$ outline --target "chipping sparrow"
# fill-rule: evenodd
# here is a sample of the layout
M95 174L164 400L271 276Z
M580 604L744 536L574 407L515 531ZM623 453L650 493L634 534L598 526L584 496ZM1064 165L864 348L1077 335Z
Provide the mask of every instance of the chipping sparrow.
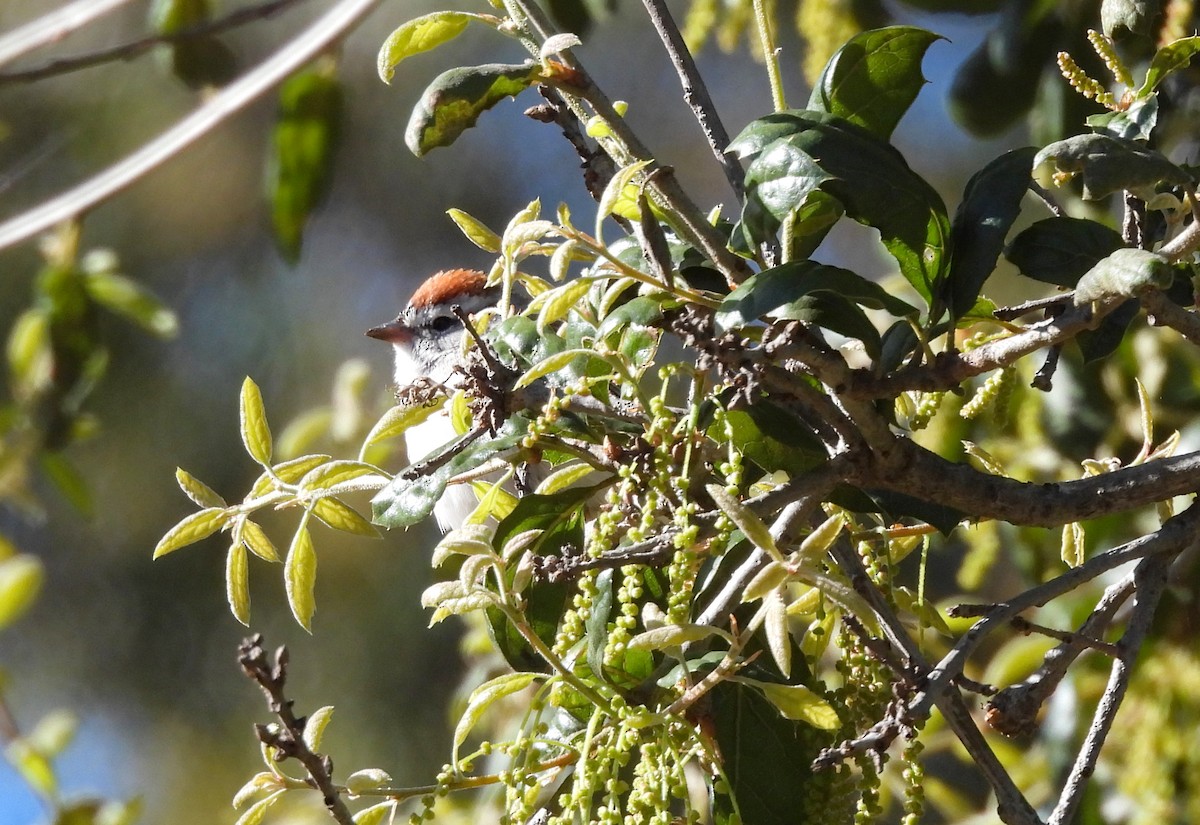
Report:
M501 295L498 287L487 287L485 274L476 270L453 269L436 272L420 285L399 315L392 321L368 330L365 335L393 344L395 361L394 379L398 387L407 387L422 378L453 386L455 367L463 364L463 326L451 309L457 305L466 313L473 314L494 306ZM404 434L410 462L418 461L457 437L448 414L442 410L423 422L408 429ZM444 531L460 526L475 508L477 501L470 484L450 485L435 506L434 513L440 528Z

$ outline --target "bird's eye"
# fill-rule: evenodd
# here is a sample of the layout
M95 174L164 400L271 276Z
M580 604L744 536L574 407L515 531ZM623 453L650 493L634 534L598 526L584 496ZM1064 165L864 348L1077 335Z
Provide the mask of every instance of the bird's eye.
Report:
M456 326L458 322L457 319L446 316L441 316L432 320L430 325L433 330L437 332L445 332Z

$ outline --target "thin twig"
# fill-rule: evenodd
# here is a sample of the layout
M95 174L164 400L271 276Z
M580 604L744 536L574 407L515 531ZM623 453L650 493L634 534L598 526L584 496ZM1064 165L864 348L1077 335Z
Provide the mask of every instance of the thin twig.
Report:
M238 661L247 676L257 683L266 695L269 707L279 720L279 726L256 725L259 740L285 757L297 759L308 773L310 784L322 794L324 804L335 821L342 825L353 825L354 819L332 779L332 761L329 757L313 751L304 737L306 719L293 713L293 701L287 698L284 691L287 676L288 652L286 646L277 649L273 667L268 660L261 635L256 634L240 642Z
M79 55L51 60L44 64L33 68L0 73L0 85L36 81L89 68L107 63L133 59L160 45L173 44L193 39L215 35L258 20L266 19L303 0L270 0L264 3L236 10L220 18L168 34L154 35L116 46Z
M725 175L737 197L739 204L744 199L743 170L738 159L725 151L730 139L692 56L664 0L642 0L648 13L668 53L681 82L685 100L692 109L717 163Z
M1182 307L1172 301L1160 290L1151 290L1140 296L1141 302L1149 317L1149 321L1152 325L1169 327L1179 333L1192 343L1200 346L1200 314Z
M76 1L46 14L0 37L0 67L22 56L43 47L57 42L89 24L94 20L130 2L130 0L74 0Z
M88 180L36 207L0 224L0 249L8 248L48 230L65 221L74 219L117 195L236 114L349 33L382 0L342 0L308 28L260 65L212 96L198 109L158 137L145 144L129 156Z
M1113 664L1107 686L1094 715L1092 722L1058 802L1048 821L1048 825L1064 825L1071 822L1082 800L1087 782L1093 772L1104 742L1107 737L1128 687L1132 669L1151 626L1158 603L1165 588L1172 558L1155 556L1144 559L1135 570L1137 601L1125 633L1120 641L1121 655Z

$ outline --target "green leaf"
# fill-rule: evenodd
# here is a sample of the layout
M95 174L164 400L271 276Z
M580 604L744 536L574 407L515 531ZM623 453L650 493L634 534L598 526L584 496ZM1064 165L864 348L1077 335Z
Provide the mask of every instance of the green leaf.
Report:
M1144 98L1170 74L1188 66L1193 58L1200 50L1200 37L1192 36L1174 41L1158 49L1151 61L1142 85L1135 91L1134 96L1139 99Z
M776 561L782 561L783 557L767 525L735 496L729 493L724 487L714 484L708 484L706 490L717 506L746 536L754 545L765 552Z
M985 282L995 268L1009 230L1019 213L1021 201L1028 190L1035 148L1028 147L1009 151L992 161L969 179L954 218L951 231L953 252L949 273L942 287L943 303L950 312L952 320L957 320L972 308Z
M178 523L159 540L152 557L156 559L173 551L204 539L225 527L231 519L231 514L226 509L214 507L201 510L186 517Z
M790 474L802 473L812 469L828 456L823 444L809 428L792 414L775 405L765 398L745 410L729 410L725 417L732 430L730 441L740 451L765 471L785 470ZM718 440L724 436L724 431L711 433Z
M203 508L224 508L227 504L222 497L205 484L181 468L177 468L176 473L177 482L183 491L194 503Z
M286 790L280 790L257 802L238 818L235 825L261 825L268 811L279 801Z
M388 800L361 810L354 814L353 819L354 825L383 825L388 816L394 813L397 803L393 800Z
M586 278L577 278L549 291L542 296L541 307L537 320L537 328L539 333L543 333L548 326L567 316L570 311L575 308L593 286L594 282Z
M311 214L327 193L332 176L333 161L338 143L343 109L342 89L337 77L337 64L331 57L318 59L315 65L294 75L285 82L279 93L280 107L272 134L266 169L266 193L270 204L274 239L281 252L289 262L295 262L300 254L304 229Z
M0 631L19 619L36 600L41 590L44 580L44 565L35 555L20 554L0 560Z
M432 513L434 506L443 493L450 478L463 472L474 469L500 453L517 446L524 437L529 421L519 415L508 419L495 436L481 436L447 462L426 475L410 479L402 471L372 499L372 520L374 524L390 529L415 525Z
M282 561L277 550L260 525L248 519L244 519L239 526L238 535L250 551L263 560L274 563Z
M452 11L440 11L421 16L405 23L393 31L384 42L377 57L377 71L383 83L390 84L396 68L403 60L420 53L431 50L453 39L463 32L472 20L483 21L496 20L483 15Z
M1158 122L1158 99L1156 94L1141 100L1137 100L1123 111L1107 112L1089 116L1086 120L1088 127L1093 130L1120 138L1148 142Z
M439 75L425 90L414 109L405 133L406 144L415 156L421 157L434 148L451 145L463 131L473 126L482 112L491 108L506 97L515 96L538 81L540 68L536 65L487 64L479 66L456 68Z
M863 32L855 36L837 51L826 66L813 89L807 108L836 115L866 128L887 140L926 82L921 70L922 58L931 44L942 37L926 30L910 26L893 26Z
M535 493L547 495L561 491L599 470L589 464L582 462L565 464L557 468L540 482Z
M89 295L95 302L128 319L147 331L162 338L173 338L178 332L178 320L174 312L161 303L152 293L130 278L107 270L85 274L83 284Z
M529 385L541 378L564 369L578 358L596 358L607 361L611 360L611 356L606 357L592 349L568 349L549 355L533 365L530 369L520 376L514 384L514 389L519 389Z
M462 210L455 208L451 208L446 212L468 240L481 249L492 254L499 254L501 247L501 238L480 221Z
M1155 288L1164 289L1170 285L1174 277L1174 271L1169 260L1157 253L1135 248L1122 248L1114 251L1107 257L1100 261L1080 279L1075 291L1074 302L1076 306L1113 296L1133 297L1146 290Z
M433 404L424 406L412 406L398 405L391 408L377 421L364 440L364 446L369 446L404 433L408 429L426 420L434 414L441 411L443 404Z
M370 768L353 772L345 780L347 791L352 795L360 795L387 785L393 781L391 776L381 769L375 768Z
M459 761L459 749L484 713L491 705L504 697L523 690L539 678L541 674L523 672L505 674L494 678L474 689L468 699L467 706L459 720L454 735L451 764L457 765Z
M270 463L272 451L272 439L260 390L256 383L247 376L242 385L240 401L240 430L243 442L249 455L257 462L265 467Z
M380 534L377 528L350 506L336 498L330 497L322 497L313 502L312 512L318 519L331 528L356 535L372 538L379 538Z
M1082 134L1052 143L1039 151L1033 162L1034 171L1049 163L1059 172L1082 175L1084 199L1095 200L1117 191L1128 190L1142 197L1150 197L1158 184L1179 185L1194 185L1192 177L1181 168L1172 163L1163 155L1139 142L1102 134Z
M332 718L334 707L326 705L309 714L304 726L303 737L304 741L311 751L318 752L321 748L324 732Z
M627 647L644 650L664 650L681 647L682 645L706 639L715 635L723 637L727 635L720 629L711 625L686 623L681 625L669 624L636 634L628 641Z
M312 616L315 610L315 587L317 564L317 558L308 528L302 522L296 532L286 557L284 571L286 593L289 606L297 622L310 634Z
M904 277L928 301L944 274L950 251L950 227L945 207L938 193L910 168L897 150L868 130L833 115L796 110L772 114L749 125L728 149L743 158L761 152L748 166L746 176L747 198L742 220L757 242L768 240L789 214L802 206L810 192L820 189L839 200L850 217L879 231L885 247L896 260Z
M821 730L833 731L838 729L841 724L836 711L823 697L804 685L785 685L751 679L747 677L736 677L738 681L756 688L788 719L807 723Z
M785 825L821 821L817 813L829 799L838 775L835 771L813 772L810 766L822 748L832 743L832 736L806 723L787 719L754 687L735 681L725 681L711 691L711 712L715 737L729 784L729 790L736 802L741 822L747 825ZM715 800L718 813L729 808L729 802L719 797ZM847 817L834 817L839 820L852 818L852 807ZM811 810L810 817L799 814Z
M227 600L234 618L245 626L249 626L250 610L250 597L248 584L248 560L246 546L240 541L235 541L228 550L226 564L226 584Z
M780 319L803 320L862 341L871 355L878 354L880 342L879 334L858 305L887 310L897 316L917 315L917 309L893 296L877 284L851 271L811 261L797 261L766 270L751 276L725 298L714 317L719 329L726 330L744 325L767 315Z
M1095 221L1066 217L1053 217L1036 222L1017 235L1005 252L1005 256L1028 278L1072 289L1086 272L1125 243L1119 233Z
M333 460L315 467L306 473L297 484L300 488L310 491L326 491L351 481L373 475L377 475L380 471L377 467L363 462L350 460Z

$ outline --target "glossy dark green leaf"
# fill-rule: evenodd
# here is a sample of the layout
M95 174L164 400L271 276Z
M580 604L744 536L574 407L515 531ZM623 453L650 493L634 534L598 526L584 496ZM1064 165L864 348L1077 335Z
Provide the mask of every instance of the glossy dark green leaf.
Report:
M597 489L593 487L567 489L550 495L529 495L521 497L513 511L498 524L492 544L499 553L514 536L532 530L544 531L528 550L540 556L560 555L566 546L583 547L583 504ZM549 646L553 644L557 629L573 588L566 582L538 582L525 592L525 614L535 634ZM490 631L499 650L511 666L518 670L545 670L548 666L501 611L491 608L487 612ZM509 570L510 583L515 572L514 563Z
M300 255L304 228L312 212L328 190L342 116L342 91L336 76L336 64L331 60L322 60L318 64L291 77L280 90L280 106L272 137L266 176L266 190L271 209L273 233L277 246L288 261L294 262Z
M1138 194L1149 196L1158 184L1189 185L1193 183L1191 176L1160 153L1138 142L1101 134L1082 134L1053 143L1041 149L1034 161L1035 169L1051 162L1057 171L1080 175L1083 183L1083 198L1098 199L1117 191L1128 190Z
M1026 276L1032 279L1069 288L1074 287L1081 277L1101 260L1123 245L1123 240L1118 232L1095 221L1066 217L1053 217L1036 222L1017 235L1005 252L1005 256Z
M806 260L782 265L753 275L737 287L722 303L715 316L718 327L725 330L746 324L768 315L778 318L810 320L819 323L820 298L831 295L873 309L884 309L897 316L916 315L917 309L889 293L877 284L850 270ZM810 312L815 306L818 313Z
M735 447L766 472L784 470L793 476L805 472L825 461L827 453L820 441L809 427L795 417L763 399L748 410L731 410L726 414L731 431L730 441ZM712 434L719 437L723 432Z
M1076 286L1074 301L1077 306L1112 296L1134 297L1145 290L1167 288L1174 278L1174 271L1167 259L1157 253L1135 248L1121 248L1115 250L1085 273Z
M1020 211L1020 204L1029 186L1033 158L1037 150L1031 147L1006 152L973 175L967 184L952 225L953 257L948 275L943 284L943 302L953 318L958 319L973 306L986 280L994 270L1008 232Z
M923 298L929 299L944 273L950 250L950 226L943 201L927 182L910 169L898 151L866 129L829 114L804 111L775 113L750 125L729 148L740 156L757 155L746 170L747 202L742 218L756 243L767 240L789 214L803 205L809 193L819 188L839 200L850 217L879 231L884 245L899 264L900 270ZM763 140L772 135L776 139L761 149Z
M1156 95L1136 101L1123 111L1107 112L1087 117L1086 123L1094 131L1129 140L1149 141L1158 120L1158 100Z
M913 26L894 26L862 32L855 36L837 51L826 66L813 89L807 108L836 115L862 126L882 138L887 140L926 82L921 70L921 62L928 47L942 36Z
M406 146L419 158L435 147L451 145L463 131L473 126L481 114L507 97L513 97L538 81L539 70L537 65L486 64L478 66L456 68L439 75L425 90L414 108L405 133Z
M608 624L614 599L613 588L614 570L610 568L601 571L597 574L595 582L595 592L586 622L587 644L586 659L589 667L593 673L603 673L604 652L608 642Z
M640 296L628 301L609 313L601 324L597 334L601 338L606 338L614 332L630 327L647 327L653 324L661 318L663 309L663 301L647 296Z
M528 419L515 416L508 419L495 436L483 435L447 462L427 475L408 480L401 472L372 499L372 522L386 528L408 527L416 524L428 517L445 488L449 479L458 474L476 468L498 454L515 446L523 439L528 425Z
M810 765L822 748L832 743L832 736L805 723L788 720L755 688L736 682L725 681L711 691L711 711L717 745L743 825L806 825L810 823L847 820L832 811L836 771L813 772ZM717 814L728 813L728 801L717 797ZM842 794L841 804L850 808L846 813L852 817L853 800Z

